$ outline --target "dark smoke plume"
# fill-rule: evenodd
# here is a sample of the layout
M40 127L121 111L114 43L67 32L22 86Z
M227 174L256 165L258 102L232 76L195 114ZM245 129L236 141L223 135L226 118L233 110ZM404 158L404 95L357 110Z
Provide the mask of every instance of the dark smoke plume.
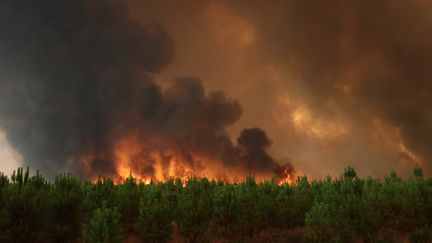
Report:
M168 163L173 153L194 168L205 166L205 162L200 164L195 157L206 158L220 162L227 168L239 167L252 172L276 172L282 169L267 152L270 142L264 131L256 128L243 131L238 139L238 145L234 145L225 131L226 127L236 122L243 112L241 106L221 92L212 92L206 94L200 80L193 77L176 78L170 87L163 89L156 83L155 76L173 60L173 42L161 26L155 25L142 26L130 18L127 6L122 1L108 0L81 0L67 1L45 0L36 1L2 0L0 4L0 124L12 146L20 152L26 165L38 168L51 175L65 169L76 171L85 177L97 174L116 175L116 155L113 150L117 142L132 134L138 143L140 151L134 155L134 163L130 166L142 174L153 175L154 169L151 153L160 153L163 163ZM90 164L84 165L82 161L83 157L89 158Z

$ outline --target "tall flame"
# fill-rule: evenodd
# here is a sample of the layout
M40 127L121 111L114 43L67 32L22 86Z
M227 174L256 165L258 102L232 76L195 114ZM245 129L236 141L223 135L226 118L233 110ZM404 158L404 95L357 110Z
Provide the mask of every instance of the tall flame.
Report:
M165 181L169 179L180 178L184 184L190 177L206 177L210 179L221 180L228 182L238 182L244 179L250 172L243 168L236 167L226 168L221 162L193 154L194 163L192 163L179 154L175 150L168 148L160 149L153 151L145 144L140 143L137 136L131 134L116 141L113 151L115 159L115 174L113 176L116 182L121 182L131 176L142 182L147 184L153 181ZM289 183L293 183L293 169L289 165L281 168L277 174L271 174L271 172L256 172L252 174L259 182L274 176L279 184ZM88 155L82 159L89 161L92 155Z

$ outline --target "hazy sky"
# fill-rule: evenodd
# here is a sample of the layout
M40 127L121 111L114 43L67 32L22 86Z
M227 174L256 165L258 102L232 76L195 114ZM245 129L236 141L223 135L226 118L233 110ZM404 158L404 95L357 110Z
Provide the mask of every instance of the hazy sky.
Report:
M127 0L129 10L122 8L118 15L124 14L143 25L155 24L165 31L173 44L167 48L173 56L165 55L151 79L162 87L170 87L177 76L192 76L200 79L207 93L212 90L223 91L228 98L238 101L243 111L236 122L224 123L222 131L227 131L233 143L244 128L257 127L263 128L272 142L268 152L280 163L291 162L298 172L317 177L339 174L344 167L351 164L362 175L381 176L393 169L406 176L416 164L423 165L427 174L432 174L432 106L432 22L432 1L426 0L410 1L344 1L340 0L322 1L201 1L155 1ZM0 151L2 162L0 170L9 170L12 161L4 148L5 141L0 135ZM158 37L162 42L166 46L166 39Z
M8 143L3 132L0 131L0 163L1 171L7 174L11 174L14 169L21 165L20 159L19 156Z

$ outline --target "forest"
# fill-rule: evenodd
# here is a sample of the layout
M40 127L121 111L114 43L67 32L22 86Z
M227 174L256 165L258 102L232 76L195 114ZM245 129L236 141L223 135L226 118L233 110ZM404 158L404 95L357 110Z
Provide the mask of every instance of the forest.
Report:
M274 178L258 183L251 175L239 183L226 183L222 181L191 177L185 182L179 179L146 183L138 181L131 176L123 181L118 183L108 178L100 178L94 181L83 181L70 174L61 174L50 182L37 172L32 175L28 169L19 168L10 176L0 174L0 242L274 242L431 242L432 210L432 178L423 176L423 169L417 166L410 177L401 178L393 171L383 178L359 178L353 168L348 167L336 178L327 177L321 180L310 180L305 176L299 176L293 183L278 184Z

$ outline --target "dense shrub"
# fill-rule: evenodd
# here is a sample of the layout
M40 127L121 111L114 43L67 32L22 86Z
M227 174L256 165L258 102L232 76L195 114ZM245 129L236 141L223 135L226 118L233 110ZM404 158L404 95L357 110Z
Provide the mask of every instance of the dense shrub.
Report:
M414 168L412 176L403 179L393 172L381 179L359 178L353 168L347 167L339 177L310 181L304 175L291 184L280 185L273 179L257 183L251 175L242 182L232 184L200 178L192 178L184 185L180 179L148 184L136 181L132 176L119 183L107 178L99 178L95 182L81 181L69 174L61 174L52 182L48 182L38 173L31 176L29 170L19 168L10 178L0 173L0 242L118 242L126 238L133 241L152 242L167 242L181 239L185 242L296 242L302 241L307 242L397 242L402 240L414 242L432 242L432 179L424 176L421 167Z
M136 224L137 224L139 211L139 203L141 194L140 191L140 186L136 183L136 179L130 176L121 184L117 185L117 194L116 198L117 202L116 206L117 206L119 211L122 216L121 221L124 226L127 233L134 233Z
M178 225L180 234L189 242L203 242L208 241L208 231L212 217L213 209L213 193L210 182L205 178L200 179L192 178L186 182L186 186L181 191L178 196L178 199L176 211L176 221Z
M85 226L82 233L83 241L89 243L114 243L121 242L122 236L120 225L120 215L118 212L117 208L111 209L106 207L104 202L102 208L96 209L88 225Z
M211 228L212 234L214 238L223 240L236 239L241 236L241 226L242 228L241 211L242 207L238 193L239 193L234 186L229 184L225 185L221 184L215 189L213 197L214 207L213 215L211 221Z
M29 168L24 172L22 168L19 168L11 177L11 182L8 186L4 186L1 190L0 226L0 242L30 242L37 238L39 232L43 231L46 220L46 202L48 186L45 180L38 174L31 177L29 175Z
M173 227L172 223L173 219L173 214L172 209L168 200L164 194L160 187L153 185L148 185L146 189L139 206L139 229L140 237L143 242L166 242L170 239L173 232Z
M83 194L80 182L76 178L69 174L64 174L56 177L54 183L50 188L48 195L47 206L48 210L47 219L48 217L46 230L49 234L49 239L55 242L59 242L63 241L70 242L74 241L79 236L83 214L82 206L83 200Z

